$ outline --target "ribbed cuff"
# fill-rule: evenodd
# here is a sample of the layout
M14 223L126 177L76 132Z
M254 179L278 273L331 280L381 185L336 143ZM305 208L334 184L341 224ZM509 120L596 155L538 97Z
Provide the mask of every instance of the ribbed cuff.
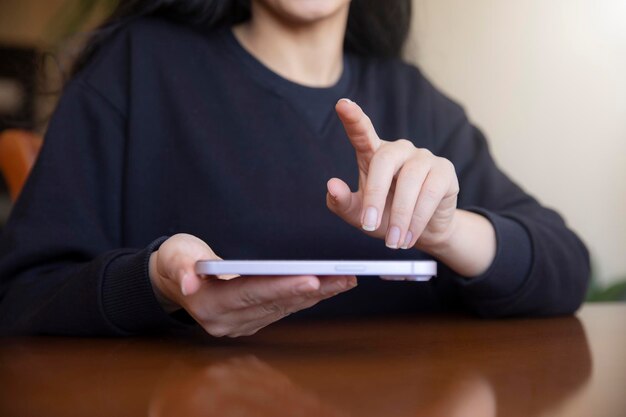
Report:
M111 261L105 271L102 286L102 299L104 312L107 318L116 326L128 333L143 333L164 328L179 327L183 325L180 321L173 319L163 310L154 293L149 276L149 262L150 256L168 237L161 237L153 242L141 251L122 254Z
M533 260L532 247L530 235L520 223L514 220L483 209L472 208L468 210L486 217L492 224L495 230L497 244L495 257L489 269L480 276L469 278L457 277L456 281L464 295L470 299L492 299L506 297L516 292L523 285L529 274Z

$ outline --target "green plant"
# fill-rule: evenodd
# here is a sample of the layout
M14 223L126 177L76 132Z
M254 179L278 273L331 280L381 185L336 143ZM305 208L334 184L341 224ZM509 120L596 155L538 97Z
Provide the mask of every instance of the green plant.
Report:
M617 282L606 287L603 287L598 284L597 280L593 279L586 298L587 302L597 302L620 301L626 301L626 279L620 280Z

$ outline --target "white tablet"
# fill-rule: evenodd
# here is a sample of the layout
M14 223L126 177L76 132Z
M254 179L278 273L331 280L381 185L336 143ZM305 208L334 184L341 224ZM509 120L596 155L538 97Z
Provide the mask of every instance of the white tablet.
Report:
M316 275L320 276L333 275L344 275L377 276L389 280L426 281L437 274L437 266L435 261L336 261L326 260L322 261L280 260L209 260L196 262L196 273L204 275L258 275Z

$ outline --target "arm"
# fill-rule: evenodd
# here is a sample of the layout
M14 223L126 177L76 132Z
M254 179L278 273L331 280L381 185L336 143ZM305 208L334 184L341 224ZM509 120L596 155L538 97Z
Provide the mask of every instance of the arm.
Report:
M468 123L462 111L430 86L426 86L431 98L428 108L434 108L433 121L438 128L433 151L417 148L408 140L386 141L379 138L369 119L355 103L343 99L337 105L337 112L355 149L359 171L359 190L353 194L344 182L336 178L329 181L327 202L330 209L348 222L374 237L385 239L388 247L406 249L415 247L436 257L447 266L441 276L457 285L457 291L471 309L480 314L489 316L562 314L572 312L582 303L589 274L588 255L583 245L554 212L544 208L510 181L495 165L479 132Z
M153 294L147 274L149 255L156 246L152 245L139 249L121 249L121 226L122 173L125 119L120 112L87 84L77 80L68 86L52 119L39 157L6 226L0 241L0 332L4 334L36 334L41 333L119 335L171 325L173 321L161 309Z
M433 89L434 99L440 102L435 106L441 110L439 119L441 138L436 153L453 161L457 171L461 190L458 206L489 220L495 229L497 243L495 257L489 269L479 276L470 280L461 278L451 270L445 271L445 276L455 281L458 286L460 295L468 306L483 316L537 315L572 314L584 300L590 275L589 254L583 243L556 212L543 206L518 186L499 169L491 156L485 138L479 130L470 124L461 109Z
M447 235L442 239L436 242L418 242L414 247L419 250L428 253L446 265L460 276L470 279L478 276L486 272L492 264L495 257L497 244L495 231L492 223L483 216L466 210L456 209L449 226Z

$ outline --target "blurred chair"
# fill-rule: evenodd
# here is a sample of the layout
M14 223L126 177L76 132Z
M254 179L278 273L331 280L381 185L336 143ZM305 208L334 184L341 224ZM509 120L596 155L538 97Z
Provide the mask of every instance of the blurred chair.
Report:
M11 200L15 202L35 161L43 141L42 137L38 135L28 131L16 129L8 129L0 132L0 171L4 177L8 188Z

